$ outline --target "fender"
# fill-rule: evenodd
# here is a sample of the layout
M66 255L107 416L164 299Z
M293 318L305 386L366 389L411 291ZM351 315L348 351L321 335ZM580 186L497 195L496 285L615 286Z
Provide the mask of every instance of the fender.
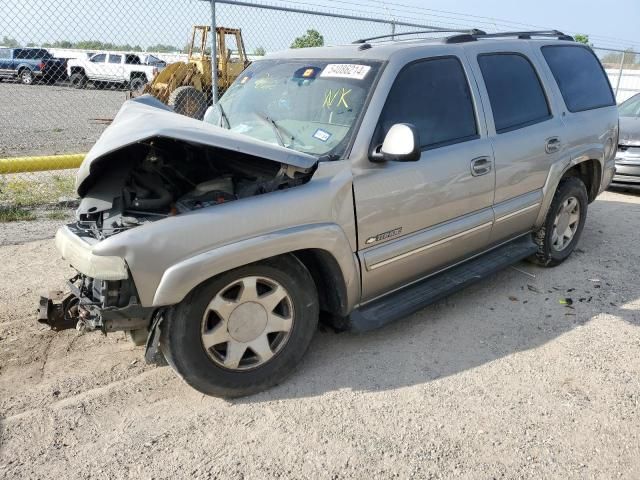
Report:
M208 279L226 271L254 262L280 255L303 249L317 249L326 251L334 257L340 268L347 291L349 311L353 308L360 298L360 278L357 258L352 251L347 237L342 228L335 224L323 223L290 228L232 243L199 254L173 265L164 272L154 296L152 307L168 306L179 303L194 288Z
M556 191L561 180L568 170L579 164L587 161L596 160L600 163L601 168L601 172L604 172L604 153L601 145L589 145L578 155L574 157L564 157L551 165L547 179L543 188L543 194L542 205L535 223L535 228L539 228L543 226L549 209Z

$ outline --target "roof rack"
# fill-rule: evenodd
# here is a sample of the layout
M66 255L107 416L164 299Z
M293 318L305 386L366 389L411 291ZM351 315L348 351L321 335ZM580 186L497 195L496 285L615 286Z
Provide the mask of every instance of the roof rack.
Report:
M534 36L539 37L547 37L556 38L561 40L565 40L574 41L574 38L569 35L567 35L560 31L556 30L549 30L547 31L526 31L506 32L487 34L482 35L482 38L495 38L512 37L516 37L520 39L530 39Z
M493 33L489 34L482 30L477 29L459 30L431 29L433 30L421 30L383 35L356 40L353 44L364 44L370 41L412 35L416 35L432 33L453 33L457 34L446 38L445 42L450 44L457 43L464 43L478 40L480 38L505 38L514 37L520 39L530 39L533 37L543 37L556 38L560 40L574 41L573 37L565 34L559 30L537 31L522 31Z
M422 30L389 34L366 38L356 40L352 44L363 44L373 40L378 40L388 38L393 38L403 36L423 34L432 33L454 33L470 35L486 35L486 32L476 29L470 29L466 30L458 29L434 29L428 30Z

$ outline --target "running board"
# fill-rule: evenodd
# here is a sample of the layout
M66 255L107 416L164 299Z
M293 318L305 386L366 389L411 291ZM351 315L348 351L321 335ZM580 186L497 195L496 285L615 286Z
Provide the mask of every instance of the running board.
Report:
M536 253L538 248L529 234L510 242L472 259L366 304L353 311L348 320L348 329L355 332L363 332L379 328L387 324L410 315L431 304L445 297Z

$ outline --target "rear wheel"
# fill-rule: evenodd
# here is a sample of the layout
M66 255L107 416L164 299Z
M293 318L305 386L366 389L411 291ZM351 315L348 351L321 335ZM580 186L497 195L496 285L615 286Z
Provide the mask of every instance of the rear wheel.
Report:
M74 72L70 77L70 83L76 88L80 89L85 88L86 85L88 80L86 76L83 72Z
M190 86L182 86L174 90L169 96L168 105L173 108L175 112L192 118L201 119L203 118L207 107L207 98L204 92L198 90L194 87Z
M144 87L147 83L146 78L139 76L131 79L129 85L130 90L135 94L139 94L144 88Z
M534 234L534 239L538 246L538 252L531 260L542 266L552 267L560 264L570 256L579 241L586 219L588 204L588 198L585 185L579 178L570 177L562 180L557 190L546 217L544 226Z
M304 354L316 329L318 320L318 299L313 279L302 263L293 256L284 256L229 271L204 283L195 289L178 305L169 310L161 326L161 348L169 363L188 384L205 394L227 397L235 397L256 393L278 383L291 373Z
M32 85L34 81L34 76L32 71L27 68L24 68L24 69L20 71L18 75L21 83L25 85Z

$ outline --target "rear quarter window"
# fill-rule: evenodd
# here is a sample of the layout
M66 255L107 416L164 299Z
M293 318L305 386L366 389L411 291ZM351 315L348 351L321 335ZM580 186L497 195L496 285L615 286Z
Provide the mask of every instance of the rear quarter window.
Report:
M542 53L558 85L568 110L573 113L616 105L615 98L608 79L601 64L593 52L586 47L566 45L568 46L548 46L542 47Z

